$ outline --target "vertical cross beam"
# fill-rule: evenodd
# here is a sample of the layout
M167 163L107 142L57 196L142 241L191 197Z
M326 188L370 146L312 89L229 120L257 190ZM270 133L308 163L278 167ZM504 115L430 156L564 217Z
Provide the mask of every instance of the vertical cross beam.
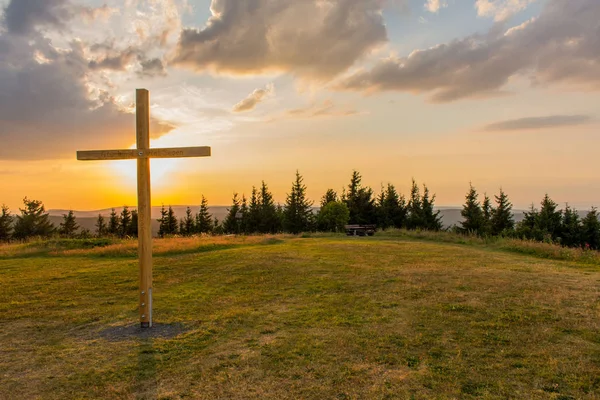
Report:
M141 157L137 159L138 187L138 253L140 277L140 308L139 306L141 328L152 328L152 242L151 219L150 161L149 157ZM149 127L150 122L149 93L146 89L137 89L136 94L136 118L137 148L138 152L144 152L150 148Z
M187 147L150 149L150 139L149 134L150 114L149 91L139 88L136 92L136 127L137 149L107 150L90 150L77 152L77 159L85 161L102 160L124 160L137 159L138 205L138 251L140 286L139 293L139 314L142 328L152 328L152 271L153 267L152 258L151 200L150 177L150 158L211 157L211 147Z

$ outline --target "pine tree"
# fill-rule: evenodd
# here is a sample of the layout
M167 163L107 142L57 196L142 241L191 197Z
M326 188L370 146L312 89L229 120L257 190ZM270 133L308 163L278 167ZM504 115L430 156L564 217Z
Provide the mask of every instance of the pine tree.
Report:
M418 229L424 228L425 223L425 219L423 213L423 205L421 197L419 188L415 180L413 178L411 189L411 196L408 205L407 229L413 230Z
M127 235L136 238L138 237L139 215L137 210L132 210L131 213L131 221L128 228L128 232Z
M384 187L382 183L379 194L377 197L375 205L376 210L377 224L378 228L384 230L390 227L391 225L387 210L385 206L386 195Z
M589 248L595 250L600 250L600 221L599 221L597 209L594 207L587 215L582 222L582 232L583 240L585 248Z
M193 215L192 211L190 207L187 207L186 212L186 214L183 220L183 226L180 233L185 236L190 236L194 233L195 225L195 219Z
M277 226L276 233L278 233L283 232L284 216L284 207L279 203L277 203L276 208L276 216ZM311 213L309 216L309 226L310 226L309 230L312 231L315 222Z
M461 223L462 228L462 232L472 234L481 234L484 226L484 215L480 204L478 200L478 195L476 190L471 183L470 185L470 189L466 196L466 201L461 212L463 219Z
M557 209L559 205L555 202L546 194L541 203L541 207L538 218L538 227L541 237L537 237L536 240L552 241L556 241L559 239L562 217L562 211Z
M491 231L493 236L502 235L510 235L514 230L515 224L512 209L513 207L507 196L501 188L499 195L495 196L497 207L493 209L491 221Z
M532 202L529 211L524 213L524 219L517 225L516 234L518 238L531 240L543 236L539 234L538 221L539 213Z
M240 222L240 229L241 233L249 234L248 233L248 227L249 209L246 197L244 194L242 197L242 201L239 213L240 213L241 218L239 224Z
M351 180L348 186L348 191L344 193L344 200L348 208L350 213L349 224L359 224L359 216L360 212L358 204L357 205L358 200L357 200L361 186L362 177L358 171L354 170L352 174Z
M98 217L95 225L96 229L96 236L99 237L104 237L108 232L108 228L105 221L104 217L100 214L98 214Z
M217 217L216 219L215 217L212 229L212 233L215 235L221 235L224 233L223 224L220 223Z
M179 224L178 233L182 235L184 234L185 226L184 220L183 218L179 220Z
M441 230L443 226L440 215L440 211L434 211L435 193L430 199L429 189L424 183L424 193L422 199L422 205L424 224L424 228L427 230L437 231Z
M167 214L166 234L170 235L174 235L178 233L178 221L173 209L171 206L169 206Z
M377 226L384 230L390 227L391 225L390 219L388 215L388 211L385 207L386 193L384 187L382 183L380 190L380 194L377 196L376 205Z
M10 212L9 208L3 204L1 208L0 221L0 242L5 242L10 240L12 231L12 227L13 217Z
M263 180L259 195L260 215L258 230L261 233L278 233L281 229L281 220L279 216L274 202L272 193L269 190L267 185Z
M406 226L407 210L406 201L404 197L398 194L394 185L389 184L383 193L382 199L380 196L380 204L383 199L383 203L380 207L381 223L382 228L394 227L400 229Z
M23 201L25 206L21 211L21 215L16 216L16 222L14 226L14 230L13 237L21 240L36 236L43 237L49 237L54 233L55 229L53 225L49 220L49 215L46 211L42 201L29 200L26 196Z
M130 228L131 220L131 213L129 210L128 206L124 206L120 216L120 221L119 234L121 237L125 237L128 233Z
M362 178L359 172L355 170L354 169L351 179L351 181L348 187L348 191L345 195L348 200L349 200L356 197L361 187Z
M375 199L373 196L373 190L368 187L359 189L358 197L356 199L355 205L358 212L356 216L356 220L358 224L377 224L377 212L375 203Z
M491 199L484 192L484 200L482 206L483 223L480 234L483 236L491 235L492 231L491 224L492 217L494 212L494 210L491 203Z
M228 214L223 223L223 229L225 233L233 234L237 234L241 233L240 230L240 225L241 221L238 220L238 214L240 211L240 204L239 197L238 193L234 193L232 201L232 206L228 210Z
M567 204L562 217L562 221L560 230L561 232L561 244L568 247L578 247L582 245L582 228L581 221L579 215L577 211L573 209Z
M261 218L261 207L259 198L258 191L255 187L253 187L248 211L248 217L246 225L247 233L249 234L258 232Z
M209 209L207 199L202 195L202 200L199 212L196 216L196 231L199 233L209 233L213 231L214 227L211 214L209 213Z
M332 189L328 189L324 196L322 197L321 202L321 207L323 207L329 203L338 201L338 196L336 192Z
M286 204L282 211L283 227L285 231L294 234L305 232L312 230L312 204L306 197L306 187L303 182L303 178L297 170L296 175L296 179L292 185L291 191L287 196Z
M58 232L61 236L69 238L75 237L76 233L79 228L79 226L76 221L76 218L72 209L67 214L63 214L63 220L60 224Z
M361 187L362 176L356 171L353 171L350 184L348 186L348 191L345 195L345 202L347 205L350 212L350 224L377 224L377 211L372 189L368 187Z
M115 236L119 234L120 221L119 217L114 208L112 208L110 216L108 226L108 233Z
M161 217L157 220L159 223L159 237L163 238L167 233L168 231L168 212L165 208L164 204L163 203L160 213L161 213Z
M394 227L398 229L405 228L407 224L408 212L408 206L404 195L400 195L398 202L398 206L393 208L395 211L391 214Z

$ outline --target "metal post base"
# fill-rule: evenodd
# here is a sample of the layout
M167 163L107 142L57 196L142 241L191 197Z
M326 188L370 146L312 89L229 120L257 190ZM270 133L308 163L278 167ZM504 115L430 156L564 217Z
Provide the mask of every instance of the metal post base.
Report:
M147 329L151 328L151 324L148 322L141 322L141 328L143 329Z

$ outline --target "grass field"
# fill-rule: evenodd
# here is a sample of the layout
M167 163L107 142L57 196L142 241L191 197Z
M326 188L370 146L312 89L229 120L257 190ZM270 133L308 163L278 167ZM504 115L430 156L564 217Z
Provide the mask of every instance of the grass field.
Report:
M560 256L544 258L512 252L510 247L477 242L465 243L436 242L432 238L401 235L384 235L371 238L350 238L339 236L164 239L155 241L154 316L157 325L152 335L137 334L137 265L134 242L103 243L104 247L91 247L96 243L67 241L0 246L0 399L87 399L93 398L154 399L453 399L600 399L600 264L595 256L575 257L573 261L557 260Z

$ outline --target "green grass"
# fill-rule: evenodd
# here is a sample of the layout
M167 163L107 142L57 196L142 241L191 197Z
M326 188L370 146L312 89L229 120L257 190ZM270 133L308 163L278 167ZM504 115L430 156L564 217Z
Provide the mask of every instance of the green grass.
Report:
M177 337L106 336L108 330L137 324L137 265L134 242L46 243L0 246L0 399L142 398L155 399L300 399L509 399L600 399L600 265L587 255L570 259L539 249L529 255L515 253L517 244L456 239L395 232L364 239L335 236L167 239L155 241L154 298L155 323L182 327Z

